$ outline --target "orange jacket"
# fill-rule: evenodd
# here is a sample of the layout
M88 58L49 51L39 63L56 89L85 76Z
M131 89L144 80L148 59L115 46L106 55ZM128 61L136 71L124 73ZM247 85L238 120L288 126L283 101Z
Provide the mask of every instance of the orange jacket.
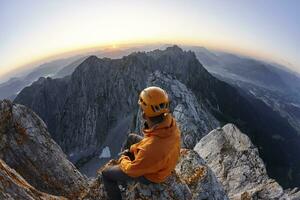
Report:
M168 176L170 175L172 170L174 170L180 155L180 131L177 126L174 118L169 113L165 120L161 123L156 125L150 129L143 129L144 139L138 143L135 144L130 147L130 152L134 154L135 158L132 162L129 157L123 155L119 160L119 165L122 171L128 175L132 177L136 177L143 176L149 180L153 182L158 183L165 181Z

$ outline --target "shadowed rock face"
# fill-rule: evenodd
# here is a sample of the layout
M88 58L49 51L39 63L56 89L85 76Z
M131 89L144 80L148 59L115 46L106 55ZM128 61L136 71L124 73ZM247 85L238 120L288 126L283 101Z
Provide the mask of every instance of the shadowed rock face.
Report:
M71 198L78 195L81 191L85 189L87 185L86 178L79 173L72 163L68 161L65 155L61 149L51 138L44 123L34 112L22 105L14 104L6 100L4 101L0 101L0 158L5 161L8 165L14 169L28 181L31 185L40 190L51 194L60 195Z
M51 195L41 192L37 190L33 187L19 175L16 171L12 169L8 166L0 159L0 199L11 200L17 199L28 200L67 200L64 198Z
M247 197L255 199L277 199L281 198L286 199L289 197L284 192L281 186L275 181L268 177L265 166L262 160L259 156L257 148L252 143L248 137L244 134L233 124L228 124L221 128L214 130L200 140L200 141L194 148L207 163L216 175L231 199L239 199L243 197Z

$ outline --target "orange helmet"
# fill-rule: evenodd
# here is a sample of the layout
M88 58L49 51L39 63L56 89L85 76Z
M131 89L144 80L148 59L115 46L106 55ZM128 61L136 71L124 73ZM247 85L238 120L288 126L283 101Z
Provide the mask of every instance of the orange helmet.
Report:
M167 93L162 89L158 87L155 87L151 86L153 87L148 87L143 90L140 94L138 103L143 111L144 111L145 115L149 117L153 117L161 115L161 114L170 112L169 107L169 99Z

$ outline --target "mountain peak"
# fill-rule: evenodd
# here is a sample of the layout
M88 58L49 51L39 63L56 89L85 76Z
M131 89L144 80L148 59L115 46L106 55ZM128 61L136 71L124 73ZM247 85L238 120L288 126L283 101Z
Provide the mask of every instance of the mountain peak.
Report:
M165 51L170 51L179 52L183 52L183 50L177 45L172 45L174 46L167 47Z
M85 61L86 62L88 62L92 64L93 63L99 60L99 58L97 56L93 55L89 56Z

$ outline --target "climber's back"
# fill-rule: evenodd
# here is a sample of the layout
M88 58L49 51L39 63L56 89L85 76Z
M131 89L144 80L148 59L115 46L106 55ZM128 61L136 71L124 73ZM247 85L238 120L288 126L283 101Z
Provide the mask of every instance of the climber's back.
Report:
M166 113L162 122L150 128L143 130L144 138L139 142L131 146L130 151L135 157L134 161L132 161L127 157L123 155L120 159L120 167L124 172L130 176L135 177L143 176L147 179L153 182L158 183L163 182L171 173L174 169L180 155L180 132L177 126L175 119L168 113Z

